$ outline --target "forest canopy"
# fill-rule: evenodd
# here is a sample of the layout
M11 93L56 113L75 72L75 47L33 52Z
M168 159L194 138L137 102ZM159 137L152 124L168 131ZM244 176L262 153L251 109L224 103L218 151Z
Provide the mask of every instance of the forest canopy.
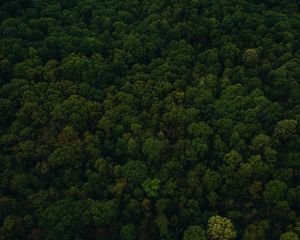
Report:
M174 240L299 240L300 230L300 2L296 0L121 0L0 0L0 240L59 240L151 240L155 239Z

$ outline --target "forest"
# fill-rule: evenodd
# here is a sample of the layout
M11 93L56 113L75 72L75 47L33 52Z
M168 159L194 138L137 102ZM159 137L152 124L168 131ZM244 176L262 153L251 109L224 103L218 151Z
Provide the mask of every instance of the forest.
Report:
M300 236L300 0L0 0L0 240L299 240Z

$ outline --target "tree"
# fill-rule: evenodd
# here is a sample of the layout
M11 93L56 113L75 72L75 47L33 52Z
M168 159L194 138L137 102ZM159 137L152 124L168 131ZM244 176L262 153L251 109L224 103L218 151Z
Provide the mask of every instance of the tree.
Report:
M246 65L251 66L257 63L258 59L258 54L256 50L257 49L248 49L243 53L242 58L243 60Z
M188 126L188 130L189 134L193 137L198 137L204 140L208 140L206 139L213 133L211 129L208 125L203 122L198 122L200 123L193 123Z
M120 232L120 236L121 240L133 240L137 239L137 235L136 228L134 224L126 224L128 225L123 225Z
M209 239L216 240L224 240L235 239L237 234L231 221L231 220L217 215L209 218L208 223L208 228L207 232L208 232Z
M240 56L241 55L240 50L236 45L232 43L227 43L222 49L221 47L220 53L220 57L223 62L226 62L224 61L229 60L231 63L232 64L236 63Z
M284 141L288 140L291 137L296 133L297 125L297 121L292 119L287 119L280 121L276 124L274 132L275 136Z
M159 228L160 236L164 238L169 238L170 236L169 226L170 224L169 220L163 215L159 215L156 220L157 227Z
M143 188L146 193L149 197L157 197L159 193L160 184L160 180L159 179L155 179L151 180L152 179L149 179L145 180L143 184Z
M262 240L266 239L266 233L269 228L269 223L266 221L261 221L257 223L253 223L247 226L243 235L243 240Z
M207 169L203 178L204 186L208 191L212 191L219 188L222 180L220 174L217 172L213 170L209 169Z
M206 240L207 238L206 233L201 226L193 225L191 226L189 226L184 232L183 240Z
M299 240L299 238L297 234L293 232L287 232L285 233L280 236L280 240Z
M260 154L263 150L271 145L271 138L269 136L262 134L258 134L260 135L256 135L254 139L252 141L252 145L253 149L255 152L256 153Z
M6 239L20 238L24 237L24 232L23 228L24 228L22 220L20 217L9 215L4 219L3 224L0 229L1 238Z
M62 77L65 79L75 81L79 81L82 79L84 71L86 70L88 63L88 59L84 56L77 55L73 54L71 54L71 55L64 59L61 65L61 67Z
M163 142L157 139L151 138L147 138L149 139L146 139L142 147L142 150L150 162L153 162L158 163L161 159L161 155L163 151L164 147L164 146Z
M148 173L148 169L147 165L142 162L143 161L139 161L129 160L122 168L122 175L131 183L142 183L147 177Z
M269 204L279 202L277 201L284 200L287 189L287 187L285 183L279 180L272 180L265 185L265 189L263 193L264 198L265 202Z
M113 200L103 201L97 201L91 200L89 204L89 209L86 213L90 214L93 223L98 226L104 226L112 223L117 218L118 214L118 206L117 202Z
M76 232L78 233L78 227L81 221L81 216L87 209L86 202L76 201L69 199L65 198L56 202L54 202L45 208L39 213L40 215L39 227L43 229L48 229L45 239L66 239L71 238L75 236Z

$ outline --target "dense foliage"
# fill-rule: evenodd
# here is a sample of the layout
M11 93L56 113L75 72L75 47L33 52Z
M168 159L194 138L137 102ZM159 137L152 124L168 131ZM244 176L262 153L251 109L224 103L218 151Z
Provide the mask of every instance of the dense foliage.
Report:
M286 240L298 240L300 234L300 2L295 0L99 0L0 0L0 231L0 239L62 240L73 239L133 240L140 239L228 240L232 239L255 240L275 239Z

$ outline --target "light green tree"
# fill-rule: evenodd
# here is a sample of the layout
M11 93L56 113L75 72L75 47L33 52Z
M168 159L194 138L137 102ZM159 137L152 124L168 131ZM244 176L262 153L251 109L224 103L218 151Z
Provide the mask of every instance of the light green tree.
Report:
M146 193L149 197L157 197L159 192L160 185L160 181L159 179L155 179L151 180L152 179L149 179L145 180L143 184L143 188Z
M283 234L282 234L280 238L280 240L299 240L299 238L297 234L293 232L287 232Z
M209 239L214 240L226 240L235 239L236 237L236 232L232 223L231 220L220 216L213 216L209 218L208 223L208 230L207 230L209 237Z

